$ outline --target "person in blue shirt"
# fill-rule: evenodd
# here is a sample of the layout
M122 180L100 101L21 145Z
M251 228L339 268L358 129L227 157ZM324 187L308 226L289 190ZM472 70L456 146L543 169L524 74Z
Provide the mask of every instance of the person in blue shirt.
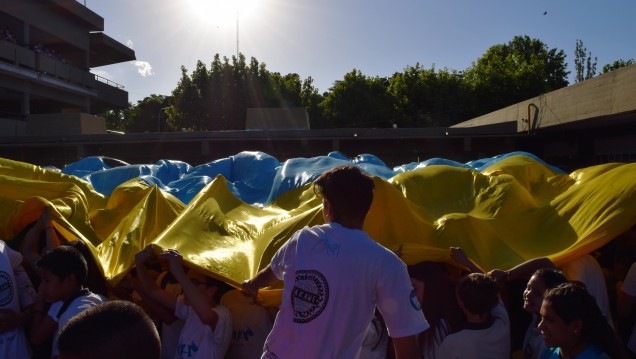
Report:
M590 359L624 358L622 345L593 298L581 284L565 283L546 292L540 309L541 320L538 326L544 338L547 347L542 352L540 359L559 359L563 358Z

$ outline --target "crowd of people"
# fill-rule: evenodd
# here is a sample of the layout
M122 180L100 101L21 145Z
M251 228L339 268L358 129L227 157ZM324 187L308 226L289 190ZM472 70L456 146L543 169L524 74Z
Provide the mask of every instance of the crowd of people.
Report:
M21 45L31 49L37 53L51 58L59 61L63 63L67 63L66 57L65 59L60 52L53 48L46 46L39 42L38 42L31 46ZM9 27L4 27L0 32L0 39L16 44L18 44L18 38L17 34L15 30Z
M301 229L280 247L268 265L236 289L194 268L187 268L179 251L148 246L135 255L135 268L114 288L104 280L88 247L81 241L65 241L56 230L45 209L39 219L22 231L19 249L0 241L0 358L374 358L493 358L636 358L636 331L633 332L636 300L635 227L605 246L598 256L586 255L558 268L547 258L535 258L508 270L495 269L484 274L462 248L450 248L451 262L425 262L407 266L398 256L371 239L362 229L373 198L374 180L354 166L340 166L325 172L314 182L314 192L322 199L325 224ZM283 282L282 301L278 307L264 307L258 301L260 290Z

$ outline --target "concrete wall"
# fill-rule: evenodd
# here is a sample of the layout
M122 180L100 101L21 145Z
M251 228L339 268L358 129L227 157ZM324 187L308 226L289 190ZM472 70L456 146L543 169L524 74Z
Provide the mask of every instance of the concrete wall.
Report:
M4 119L0 118L0 132L1 136L21 136L26 134L26 122L18 120Z
M27 134L35 136L52 136L98 134L106 134L106 126L105 119L101 117L77 112L70 113L37 115L31 115L27 118L26 125Z
M246 130L287 130L291 129L304 130L310 129L309 117L305 108L299 107L301 108L247 108Z
M636 65L631 65L593 78L519 103L456 125L451 127L474 127L509 121L517 121L517 132L528 132L529 106L530 108L531 129L544 128L582 120L591 119L636 111ZM537 113L537 124L531 127Z

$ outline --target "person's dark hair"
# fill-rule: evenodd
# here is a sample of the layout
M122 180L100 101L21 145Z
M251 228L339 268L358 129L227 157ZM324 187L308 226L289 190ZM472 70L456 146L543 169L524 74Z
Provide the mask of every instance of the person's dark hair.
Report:
M74 317L61 329L58 339L58 345L60 357L105 359L109 358L152 359L159 358L161 349L160 339L156 327L146 313L138 306L131 302L120 300L114 300L105 302L84 311Z
M546 289L554 288L560 285L568 282L567 278L563 274L561 271L555 269L547 268L537 269L532 275L535 276L542 282Z
M206 286L212 286L217 287L217 291L215 295L214 294L214 299L215 303L220 303L221 297L227 292L231 289L231 286L220 280L210 277L206 276L205 283Z
M460 279L457 285L457 294L463 303L464 307L472 314L479 315L489 313L498 303L499 288L495 280L491 277L482 273L471 273Z
M583 326L581 334L585 343L596 347L607 354L612 358L621 358L622 356L620 341L602 313L596 302L595 298L583 287L572 283L566 283L546 291L544 298L544 303L548 303L559 317L563 320L565 324L569 324L578 319L582 320Z
M437 262L431 262L425 261L407 267L409 277L420 281L424 283L424 289L425 293L423 297L422 310L430 326L430 328L420 334L420 345L425 349L432 349L436 344L439 345L445 336L456 330L464 319L463 313L457 303L455 292L455 285L448 279L447 268L448 264Z
M85 282L85 286L89 288L92 292L100 294L107 297L108 295L108 285L96 261L86 243L80 240L68 242L68 245L78 250L85 258L87 265L87 276Z
M334 221L339 222L343 217L347 217L360 220L364 220L370 208L373 198L374 181L371 177L364 173L358 168L354 166L337 166L325 172L314 181L313 187L315 194L328 200L333 207Z
M37 263L38 268L49 270L53 274L59 278L64 279L73 274L75 277L78 285L83 285L86 279L88 270L86 261L83 255L76 249L67 245L62 245L45 254Z

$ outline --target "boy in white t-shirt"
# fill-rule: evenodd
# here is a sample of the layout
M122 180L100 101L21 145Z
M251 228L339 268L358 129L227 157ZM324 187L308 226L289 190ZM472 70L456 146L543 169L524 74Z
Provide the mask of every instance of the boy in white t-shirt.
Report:
M483 273L471 273L461 279L457 285L456 292L458 304L466 316L467 321L463 330L447 336L442 343L438 352L439 358L452 359L508 359L510 355L510 321L506 310L499 297L499 287L493 278Z
M34 305L31 332L31 341L35 346L43 343L52 336L53 342L51 356L54 358L58 356L57 339L60 330L71 318L85 310L106 301L106 298L83 287L88 272L86 260L78 250L70 246L64 245L52 250L40 258L37 263L42 279ZM52 303L48 311L44 312L45 302Z
M137 253L135 259L138 277L143 290L142 297L146 295L162 305L174 311L175 315L185 321L180 335L175 358L190 358L223 359L230 344L232 333L232 323L230 313L228 309L218 304L224 288L223 283L191 269L186 273L183 268L182 256L178 251L170 249L160 254L159 257L168 260L170 270L181 286L184 296L176 297L166 292L156 285L144 269L145 264L154 256L151 245L147 248Z
M429 327L419 306L404 263L392 252L371 239L362 229L364 221L372 203L374 180L354 166L340 166L325 172L314 183L314 192L323 199L323 214L326 224L304 228L296 232L276 253L267 267L257 273L254 278L243 283L243 290L255 297L259 288L270 286L282 279L284 283L282 302L271 332L266 341L262 358L317 358L329 358L342 359L359 358L363 341L369 325L373 319L376 307L384 319L393 343L397 358L420 358L416 336Z

